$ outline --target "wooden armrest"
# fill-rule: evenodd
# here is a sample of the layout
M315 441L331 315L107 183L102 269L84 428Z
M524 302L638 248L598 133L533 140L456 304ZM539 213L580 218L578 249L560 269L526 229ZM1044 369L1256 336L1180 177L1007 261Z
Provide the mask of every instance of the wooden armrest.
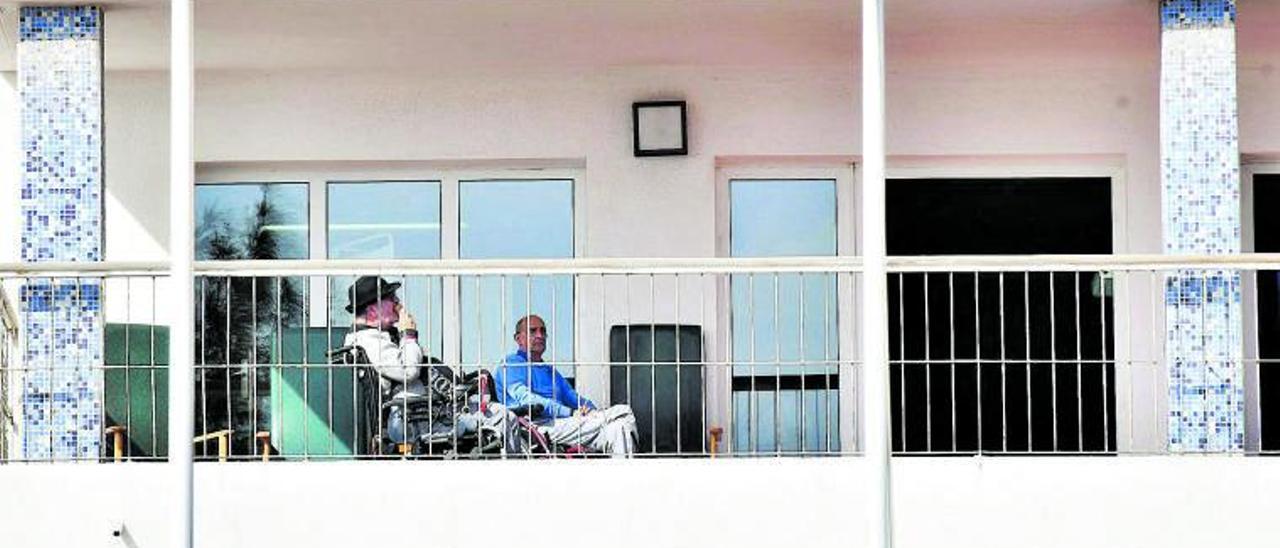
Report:
M208 433L194 438L192 443L199 443L211 440L216 439L218 443L218 452L219 462L226 462L228 456L229 442L229 438L233 431L228 429Z
M260 431L256 433L255 437L259 442L261 446L261 457L263 462L268 462L270 459L270 442L271 434L267 431Z
M122 462L124 449L123 448L125 435L127 432L127 427L120 425L115 425L105 429L104 433L112 436L113 452L113 462Z
M713 427L709 428L710 440L710 455L713 459L717 455L720 441L723 434L723 428L714 425Z
M193 443L198 443L220 438L229 437L233 432L233 430L228 429L207 433L193 438Z

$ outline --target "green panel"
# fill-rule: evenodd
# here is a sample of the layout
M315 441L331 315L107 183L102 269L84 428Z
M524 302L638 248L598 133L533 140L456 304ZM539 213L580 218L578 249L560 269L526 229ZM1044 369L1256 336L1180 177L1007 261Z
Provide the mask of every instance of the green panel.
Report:
M106 327L104 387L107 425L126 425L130 447L125 454L134 457L162 457L167 455L168 383L168 367L169 327L144 324L122 324L108 323Z
M272 365L270 378L271 390L270 408L271 420L271 437L274 449L284 456L348 456L365 453L369 434L369 413L356 403L367 401L357 393L362 388L358 383L355 369L342 366L327 368L327 349L340 346L347 329L310 328L306 330L306 361L302 361L304 332L301 328L285 328L283 332L283 349L272 348L272 357L278 355L276 350L283 350L283 365Z

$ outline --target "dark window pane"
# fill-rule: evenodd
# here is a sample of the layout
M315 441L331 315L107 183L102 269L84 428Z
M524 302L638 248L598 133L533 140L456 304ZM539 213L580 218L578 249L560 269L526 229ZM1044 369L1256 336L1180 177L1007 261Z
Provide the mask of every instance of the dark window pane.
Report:
M893 451L906 452L1024 452L1031 451L1098 452L1115 451L1114 306L1111 275L1105 272L1007 273L936 272L890 274L888 280ZM1111 254L1111 182L1108 178L1039 178L1031 179L942 179L890 180L886 190L887 251L889 255Z

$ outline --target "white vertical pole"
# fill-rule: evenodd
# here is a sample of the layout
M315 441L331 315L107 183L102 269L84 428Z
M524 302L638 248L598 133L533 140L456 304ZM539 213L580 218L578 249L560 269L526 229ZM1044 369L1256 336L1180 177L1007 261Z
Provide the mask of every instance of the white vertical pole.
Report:
M862 337L865 401L865 456L867 460L869 501L868 546L875 548L891 548L893 527L891 505L889 392L885 212L885 69L883 0L862 0L862 216L862 244L863 262Z
M169 546L189 548L193 547L193 463L194 357L194 304L192 270L193 254L193 91L192 0L171 0L170 99L170 280L175 312L171 321L169 358L168 463L174 483L171 505L172 540Z

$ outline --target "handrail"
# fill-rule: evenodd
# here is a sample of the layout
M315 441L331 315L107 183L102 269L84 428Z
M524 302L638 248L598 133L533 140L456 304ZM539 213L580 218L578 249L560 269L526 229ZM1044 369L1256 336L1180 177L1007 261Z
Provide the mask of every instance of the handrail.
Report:
M800 256L757 258L588 258L544 259L295 260L195 261L192 272L199 276L291 276L354 275L373 273L429 275L527 275L577 274L582 275L639 274L669 275L680 274L728 274L760 272L860 272L862 267L862 258L854 256ZM1100 255L989 255L891 256L886 260L889 272L966 271L970 272L1031 271L1167 271L1181 269L1208 270L1280 270L1280 253L1244 253L1227 255L1172 255L1150 254ZM169 264L165 262L51 262L47 263L0 263L0 278L165 276L169 274Z
M101 277L117 277L167 275L169 271L169 263L163 262L112 261L114 262L52 262L30 263L0 263L0 278L13 277L32 278Z
M974 272L1025 271L1168 271L1181 269L1208 270L1280 270L1280 253L1243 253L1227 255L1170 255L1148 254L1108 255L980 255L893 257L888 258L888 267L891 272L962 271Z
M193 269L197 275L215 276L258 275L263 276L286 275L353 275L373 273L434 275L472 275L577 274L596 275L619 274L674 274L771 272L781 270L792 272L857 272L862 265L859 257L770 257L766 258L583 258L561 259L359 260L290 260L268 261L197 261Z

